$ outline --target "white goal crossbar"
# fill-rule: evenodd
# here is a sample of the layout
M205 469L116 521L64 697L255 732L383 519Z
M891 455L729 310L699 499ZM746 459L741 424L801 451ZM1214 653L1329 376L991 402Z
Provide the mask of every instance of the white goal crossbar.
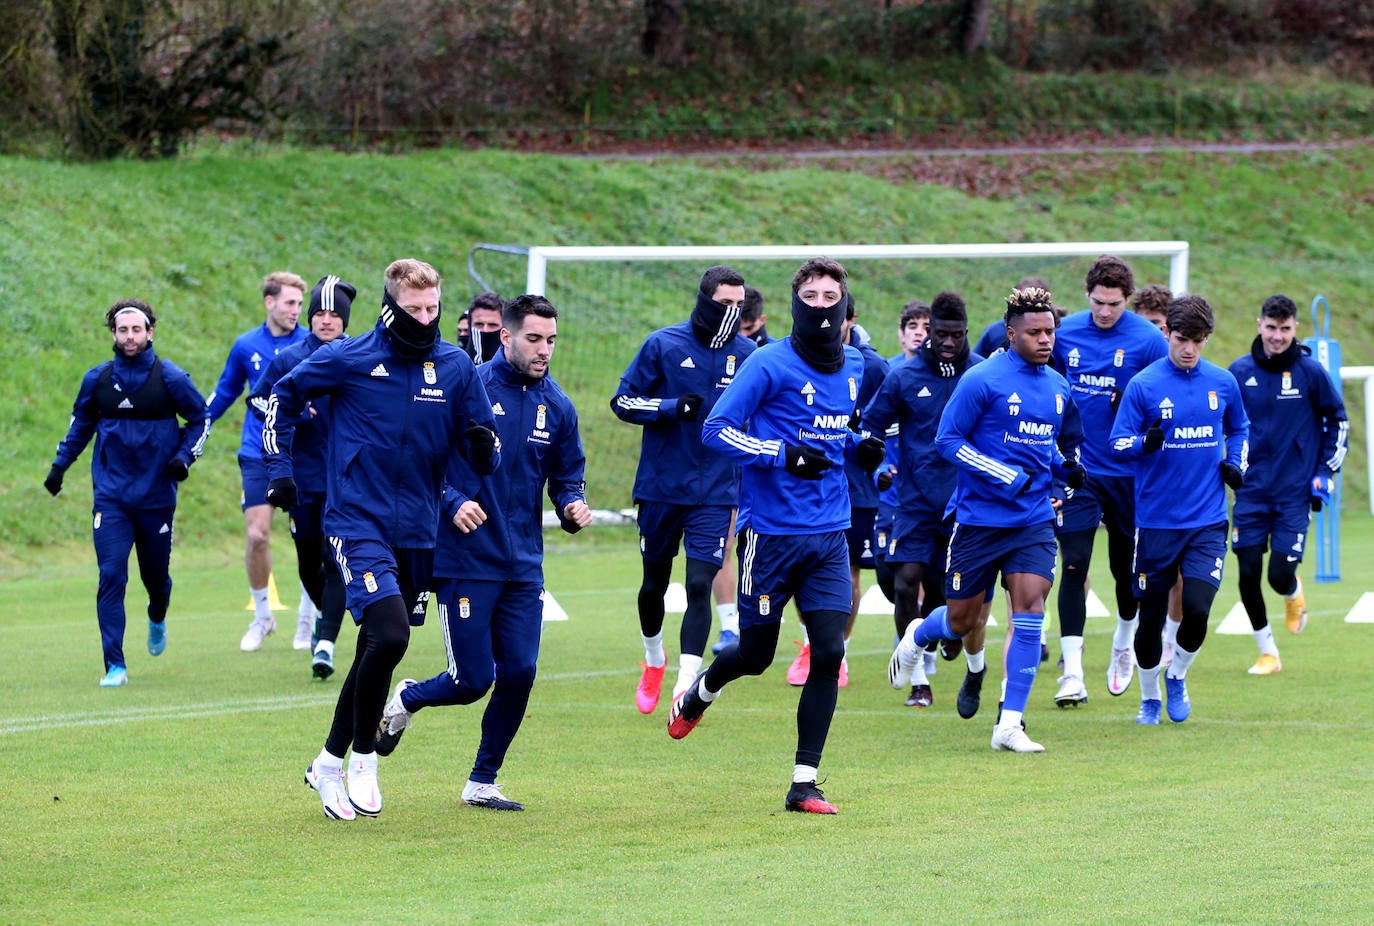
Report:
M955 259L1098 256L1103 254L1168 257L1170 261L1169 289L1176 295L1188 292L1189 242L1176 241L1114 241L1090 242L854 245L850 244L758 246L531 246L528 250L526 293L545 295L548 262L569 261L672 260L718 261L729 260L796 259L825 256L837 259Z

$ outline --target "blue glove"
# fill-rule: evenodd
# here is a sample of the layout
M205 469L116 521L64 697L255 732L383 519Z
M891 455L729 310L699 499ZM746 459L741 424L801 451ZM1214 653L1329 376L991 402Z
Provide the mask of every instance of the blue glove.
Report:
M1320 512L1324 504L1330 504L1332 494L1334 487L1334 481L1331 477L1318 475L1313 478L1311 484L1311 509L1315 512Z

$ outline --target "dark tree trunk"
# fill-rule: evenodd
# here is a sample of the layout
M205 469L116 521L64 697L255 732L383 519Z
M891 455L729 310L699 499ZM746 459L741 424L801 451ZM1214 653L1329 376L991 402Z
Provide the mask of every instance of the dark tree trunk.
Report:
M686 47L683 12L684 0L645 0L646 25L641 40L642 53L647 58L665 67L679 69L686 64Z

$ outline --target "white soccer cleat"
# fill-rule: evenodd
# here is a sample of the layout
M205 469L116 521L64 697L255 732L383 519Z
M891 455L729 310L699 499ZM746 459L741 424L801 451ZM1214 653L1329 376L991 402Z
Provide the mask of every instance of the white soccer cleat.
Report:
M1079 676L1067 674L1059 677L1058 681L1060 686L1054 697L1055 704L1061 708L1075 707L1088 701L1088 693L1083 679Z
M297 627L293 641L293 649L300 651L311 650L314 622L314 615L299 615Z
M242 652L254 652L259 650L265 638L275 632L276 624L273 615L265 618L255 617L250 624L248 629L241 639L240 646Z
M382 798L377 780L378 760L375 752L362 755L355 753L350 754L346 773L347 781L348 799L356 812L369 816L377 816L382 810Z
M320 795L325 815L330 818L348 821L355 819L355 812L346 792L343 765L335 767L322 766L317 759L308 766L304 778L305 782Z
M924 653L914 644L914 637L918 627L922 622L922 618L916 618L909 624L897 644L890 658L888 669L889 681L894 689L904 691L910 686L912 676L919 661L924 659Z
M1000 725L994 728L991 740L991 748L996 751L1009 751L1017 753L1038 753L1044 751L1044 746L1031 740L1019 724L1014 725Z
M414 714L406 709L401 695L404 690L418 684L415 679L402 679L395 687L393 695L384 707L375 742L375 752L381 756L388 756L394 751L402 735L412 722Z
M1135 662L1132 648L1113 648L1107 672L1108 692L1114 696L1120 696L1128 690L1133 680L1135 668Z

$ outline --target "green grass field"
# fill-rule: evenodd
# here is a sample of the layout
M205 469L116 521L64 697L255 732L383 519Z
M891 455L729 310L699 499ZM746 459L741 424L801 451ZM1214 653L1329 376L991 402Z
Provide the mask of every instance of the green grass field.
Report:
M1026 719L1044 755L993 754L988 743L996 687L976 720L960 721L952 705L964 663L941 663L932 709L907 710L885 681L891 618L865 614L851 644L851 686L842 692L822 771L839 817L784 814L781 803L791 770L796 694L782 679L797 626L790 616L773 670L731 686L687 741L666 737L666 703L649 719L632 707L640 649L634 615L638 562L626 528L600 528L556 546L548 559L548 585L572 619L546 625L540 682L500 780L529 810L509 815L467 808L458 800L477 742L480 707L425 710L381 772L387 809L377 820L328 821L300 776L323 740L339 682L310 679L307 655L289 648L294 612L278 613L280 631L255 655L237 651L248 618L238 547L177 549L169 650L155 661L143 651L142 589L130 592L129 687L101 690L92 554L77 546L0 585L6 699L0 707L0 778L12 788L0 834L0 921L309 923L328 917L359 921L436 923L855 922L1349 923L1367 919L1374 858L1367 816L1374 693L1366 682L1373 626L1342 621L1367 585L1374 521L1361 514L1345 519L1344 582L1318 585L1305 565L1311 625L1300 638L1278 629L1286 670L1276 677L1251 678L1252 638L1211 633L1189 679L1195 714L1185 725L1134 726L1138 687L1115 700L1104 689L1112 620L1089 619L1086 660L1092 701L1073 712L1053 708L1054 664L1042 668ZM443 668L441 635L432 622L417 632L400 672L425 678ZM1237 598L1230 573L1214 608L1213 629ZM283 599L295 605L295 582L282 582ZM1108 588L1102 563L1094 565L1094 585ZM998 651L1005 620L988 637Z

